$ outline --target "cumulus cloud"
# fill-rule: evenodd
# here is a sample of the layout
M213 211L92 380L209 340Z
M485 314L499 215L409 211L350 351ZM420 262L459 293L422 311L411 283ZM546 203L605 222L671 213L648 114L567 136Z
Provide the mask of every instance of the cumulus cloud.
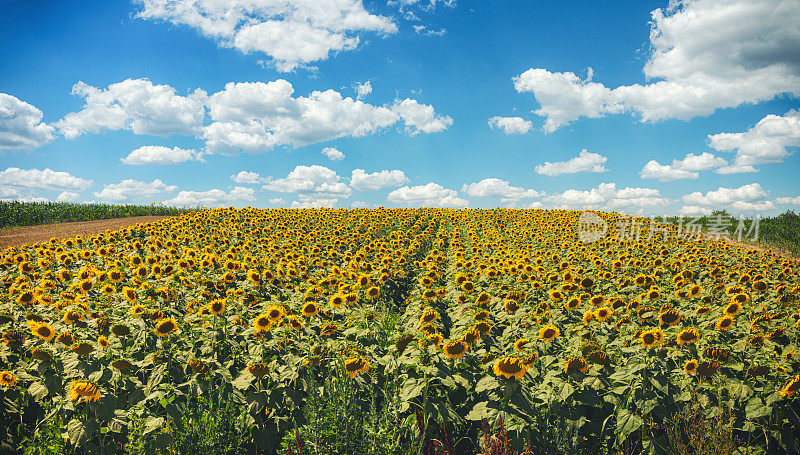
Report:
M432 182L425 185L413 186L404 186L394 190L386 197L388 201L403 205L415 207L431 207L454 208L462 208L468 206L468 201L458 197L457 192L453 190L445 188L438 184Z
M684 216L694 217L705 216L711 215L713 211L709 208L691 205L684 205L679 211L679 215Z
M164 184L159 178L149 183L132 179L126 179L118 183L105 185L101 191L94 193L95 197L106 200L115 201L123 201L132 197L149 196L164 192L171 192L177 190L178 186Z
M56 197L56 202L76 202L79 200L80 196L78 192L63 191Z
M514 134L523 134L528 132L532 126L533 123L520 117L504 117L496 116L489 119L488 124L491 128L500 129L507 135Z
M780 197L776 199L776 202L780 204L800 205L800 196L795 196L797 197Z
M488 178L477 182L463 185L461 191L471 197L499 197L502 202L508 202L517 201L524 198L534 198L542 196L544 194L532 189L511 186L508 181L505 181L498 178Z
M794 0L673 0L668 8L653 10L650 34L651 52L643 70L647 83L622 86L612 89L587 77L583 80L571 72L553 72L540 68L532 68L513 78L516 91L533 93L540 106L534 113L545 118L544 131L551 132L581 117L597 118L610 114L629 112L637 114L643 122L674 118L687 120L696 116L709 115L718 109L765 101L783 93L800 96L800 66L797 60L797 50L800 46L800 10Z
M448 116L436 115L434 108L430 105L422 104L415 100L407 98L394 104L392 110L402 118L406 125L406 130L410 135L415 135L421 132L426 133L434 133L443 131L453 124L453 119Z
M244 150L252 152L264 151L280 145L289 145L297 147L347 136L360 137L372 134L403 120L409 134L440 132L453 123L450 117L437 115L433 107L410 99L395 102L392 106L378 106L343 96L335 90L314 91L307 96L293 97L294 89L289 82L280 79L269 83L257 82L228 83L223 90L212 95L208 101L209 112L213 122L204 128L203 137L209 150L222 152Z
M368 173L362 169L354 169L351 174L351 178L350 187L358 191L373 191L388 187L396 187L410 182L402 170L384 170L372 173Z
M320 152L324 155L333 161L339 161L344 160L345 156L342 152L337 149L333 147L326 147Z
M360 0L311 1L289 0L232 0L221 2L214 0L141 0L143 8L136 16L148 20L167 21L177 25L185 25L196 29L205 36L216 40L221 47L233 47L244 53L256 52L266 55L278 71L288 72L302 65L325 60L337 52L355 49L360 44L360 34L364 32L376 32L382 34L394 33L398 28L389 18L367 12Z
M147 79L129 79L113 84L104 89L98 88L79 82L72 87L72 94L84 98L85 103L82 110L68 114L55 124L68 140L87 133L97 133L107 130L129 130L137 134L168 136L174 134L193 135L201 128L205 113L204 105L207 97L205 90L197 89L186 96L177 95L175 89L167 85L155 85Z
M735 133L721 133L708 136L710 146L719 151L736 151L736 156L732 166L725 168L721 173L755 172L754 165L779 163L786 159L790 154L788 147L800 147L800 111L794 109L781 116L770 114L763 118L754 126L745 132Z
M48 168L43 170L35 169L22 169L15 167L10 167L0 172L0 185L22 188L35 189L58 190L83 190L92 185L93 181L76 177L66 172L54 171Z
M296 193L298 200L292 203L293 208L296 202L306 207L332 207L341 199L349 198L352 193L351 189L336 172L326 167L317 165L306 166L298 165L284 178L274 179L270 177L262 188L266 190L284 193Z
M607 161L607 157L594 153L587 152L587 149L582 149L578 156L563 162L545 162L544 164L535 166L535 172L539 174L551 176L557 176L563 174L568 174L584 172L588 172L599 173L606 172L604 165Z
M681 179L696 179L700 176L698 171L703 171L728 166L727 161L708 152L705 152L700 155L688 154L681 160L673 160L672 164L668 165L662 165L654 160L648 161L640 172L641 177L647 179L656 179L663 182Z
M361 99L372 93L372 88L371 81L367 81L365 82L356 84L355 88L356 96L357 94L357 99Z
M262 183L266 181L259 173L241 170L239 173L231 176L231 178L235 183L244 184L255 184Z
M281 204L285 201L281 198L270 198L269 201L272 204Z
M570 189L563 192L546 197L544 200L560 208L604 208L610 210L616 210L624 208L636 208L641 209L662 206L669 204L669 199L661 197L659 190L651 188L629 187L618 189L615 183L602 183L597 187L586 191Z
M0 93L0 150L20 150L37 148L53 140L55 128L46 123L42 122L43 114L38 108L15 97L4 93Z
M767 193L758 182L735 188L720 187L716 190L710 191L704 194L701 192L695 192L684 195L681 200L690 205L707 206L714 206L717 208L728 206L736 202L752 202L766 197Z
M174 206L192 206L215 207L231 205L237 205L245 201L255 201L255 190L251 188L241 187L236 186L228 193L219 189L213 189L205 191L180 191L174 198L163 201L163 204Z
M203 161L202 157L202 153L191 149L184 149L177 147L170 148L163 146L142 146L130 152L128 156L119 160L124 164L129 165L175 165L190 161Z

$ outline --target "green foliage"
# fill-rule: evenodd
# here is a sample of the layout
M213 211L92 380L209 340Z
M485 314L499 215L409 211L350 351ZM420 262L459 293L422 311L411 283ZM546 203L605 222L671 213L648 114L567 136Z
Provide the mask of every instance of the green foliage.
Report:
M0 202L0 228L78 221L88 221L105 219L155 215L178 216L192 210L154 205L144 206L130 205L84 204L49 202L42 203L34 202L13 202Z

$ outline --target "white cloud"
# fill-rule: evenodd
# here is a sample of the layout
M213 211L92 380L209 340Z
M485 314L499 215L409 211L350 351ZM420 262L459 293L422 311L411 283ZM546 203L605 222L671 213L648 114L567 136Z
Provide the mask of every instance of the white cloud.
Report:
M713 211L711 209L703 207L690 205L684 205L679 211L679 215L692 217L705 216L711 215Z
M233 47L245 53L256 52L267 54L278 71L291 71L298 66L327 59L336 52L355 49L360 42L359 32L395 33L397 26L388 18L366 12L361 0L309 1L297 0L141 0L143 7L136 17L152 20L163 20L197 29L205 36L216 40L221 47Z
M640 172L640 177L645 178L656 179L663 182L681 179L696 179L700 176L698 171L703 171L721 167L727 167L727 161L708 152L705 152L700 155L688 154L681 160L673 160L672 165L662 165L654 160L648 161Z
M356 84L355 88L356 96L357 94L357 99L361 99L372 93L372 88L371 81L368 81L361 83Z
M546 118L543 131L551 132L581 117L597 118L609 114L628 112L636 113L643 122L673 118L686 120L696 116L709 115L718 109L765 101L783 93L800 95L800 66L797 62L797 50L800 46L800 11L795 0L671 0L668 8L653 10L650 34L651 53L644 67L644 75L648 83L609 88L588 78L581 80L572 72L553 72L540 68L531 68L513 79L518 92L532 92L541 107L534 113Z
M79 193L67 191L62 191L64 192L60 193L56 199L56 202L76 202L78 201L80 197Z
M215 207L236 204L243 201L255 201L255 190L251 188L241 187L236 186L228 193L219 189L213 189L205 191L180 191L174 198L164 201L163 204L174 206L194 206Z
M186 96L177 95L175 89L167 85L155 85L147 79L127 79L127 80L109 85L105 90L79 82L73 86L72 94L85 98L85 104L81 111L70 113L55 123L67 139L73 139L85 133L98 133L104 130L117 130L126 129L138 134L165 136L176 134L192 135L200 129L205 115L204 104L208 95L203 90L197 89Z
M285 201L281 198L272 198L268 201L272 204L281 204Z
M800 205L800 196L796 196L798 197L780 197L776 199L776 202L780 204Z
M557 176L563 174L568 174L584 172L588 172L599 173L606 172L604 165L607 161L607 157L595 153L591 153L584 149L582 149L578 156L563 162L545 162L544 164L535 166L535 172L539 174L551 176Z
M46 144L54 139L53 133L55 129L50 125L42 122L43 114L38 108L15 97L4 93L0 93L0 150L23 149L32 149Z
M457 192L453 190L444 188L436 183L431 182L425 185L415 186L404 186L390 192L387 198L388 201L404 205L418 207L462 208L468 206L468 201L458 197Z
M353 208L365 208L367 207L367 203L364 201L353 201L350 207Z
M298 195L299 201L292 201L291 208L334 208L338 202L338 198L315 197L311 195Z
M448 116L437 115L431 105L421 104L415 100L407 98L394 104L392 110L402 118L406 125L406 130L410 135L415 135L421 132L426 133L432 133L444 131L453 123L453 119Z
M119 160L124 164L129 165L174 165L183 163L189 161L203 161L202 157L202 153L191 149L182 149L178 147L169 148L164 146L142 146L130 152L128 156Z
M489 119L488 124L491 128L500 129L507 135L514 134L523 134L528 132L532 126L532 122L519 117L504 117L496 116Z
M299 201L294 201L292 205L294 207L296 202L304 206L333 207L339 199L345 199L351 197L352 191L336 172L326 167L317 165L306 166L298 165L284 178L274 179L270 177L262 188L266 190L284 193L296 193Z
M436 115L434 108L410 99L395 102L391 107L377 106L347 97L334 90L314 91L307 96L292 97L294 90L291 84L283 79L267 83L259 82L227 83L224 90L211 95L208 102L209 112L213 122L204 128L203 137L209 150L222 152L244 150L252 152L264 151L279 145L303 146L313 143L344 137L363 137L395 124L402 119L406 125L406 129L410 134L438 132L447 128L453 122L450 117Z
M694 192L683 196L682 199L685 203L692 205L707 206L715 206L719 208L723 206L727 206L736 202L752 202L766 197L767 193L757 182L751 184L742 186L738 188L732 188L720 187L716 190L709 191L705 194L698 192Z
M499 197L504 202L517 201L524 198L536 198L544 194L531 189L511 186L508 181L505 181L498 178L488 178L477 182L463 185L461 191L471 197Z
M333 147L326 147L320 152L324 155L333 161L339 161L344 160L345 156L342 152L337 149Z
M396 187L410 182L402 170L384 170L372 173L368 173L362 169L353 169L351 177L350 187L358 191L373 191L388 187Z
M755 167L748 165L728 165L719 168L715 170L715 173L722 174L752 173L759 172Z
M94 196L100 199L115 201L124 201L131 197L148 196L164 192L171 192L177 190L178 186L164 184L159 178L151 182L146 182L130 179L126 179L118 183L105 185L101 191L94 193Z
M262 183L266 181L259 173L241 170L239 173L231 176L231 178L235 183L244 184L255 184Z
M783 116L768 115L762 119L753 127L742 133L721 133L708 136L710 146L719 151L735 151L736 155L733 166L726 168L724 173L735 173L729 171L736 170L740 172L755 172L754 165L780 163L791 154L786 148L800 146L800 111L795 109L788 112Z
M54 171L48 168L44 170L34 169L22 169L15 167L10 167L0 172L0 185L24 188L29 188L55 190L83 190L92 185L93 181L76 177L66 172Z
M764 211L775 210L776 208L771 201L750 202L744 201L735 201L731 206L734 210L739 211Z
M648 208L666 205L670 203L669 199L661 197L659 190L651 188L629 187L618 189L615 183L602 183L598 187L586 191L570 189L558 194L552 195L545 198L546 201L560 208L595 208L599 207L611 210L616 210L622 208Z

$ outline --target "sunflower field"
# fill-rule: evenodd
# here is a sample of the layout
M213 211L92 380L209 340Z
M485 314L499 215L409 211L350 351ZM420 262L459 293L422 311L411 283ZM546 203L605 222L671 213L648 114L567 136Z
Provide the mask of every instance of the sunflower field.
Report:
M797 262L778 255L704 238L687 238L670 226L632 238L617 234L619 214L594 211L611 229L592 244L578 239L578 212L561 210L336 209L305 210L225 209L200 211L107 233L7 248L0 258L0 334L0 453L186 453L375 454L800 453L800 360L797 353L800 293ZM709 440L718 442L728 452L709 452Z

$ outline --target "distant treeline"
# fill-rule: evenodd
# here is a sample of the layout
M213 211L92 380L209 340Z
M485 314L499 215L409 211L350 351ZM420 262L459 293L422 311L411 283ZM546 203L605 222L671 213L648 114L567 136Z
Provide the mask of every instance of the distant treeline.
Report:
M194 209L189 209L152 205L141 206L137 205L84 204L49 202L15 202L0 202L0 228L65 222L84 221L140 216L164 215L168 216L181 215Z
M740 226L740 219L734 217L726 211L722 210L713 212L710 216L696 217L684 217L684 223L691 219L693 224L702 226L704 231L708 232L712 230L719 232L722 225L731 239L738 240L737 229L744 229L742 241L746 243L755 243L762 244L768 247L774 247L791 252L795 256L800 256L800 216L791 210L777 216L761 218L758 224L758 236L757 240L753 238L755 232L751 231L752 218L745 219L744 226ZM679 221L678 217L668 217L667 220L678 225Z

